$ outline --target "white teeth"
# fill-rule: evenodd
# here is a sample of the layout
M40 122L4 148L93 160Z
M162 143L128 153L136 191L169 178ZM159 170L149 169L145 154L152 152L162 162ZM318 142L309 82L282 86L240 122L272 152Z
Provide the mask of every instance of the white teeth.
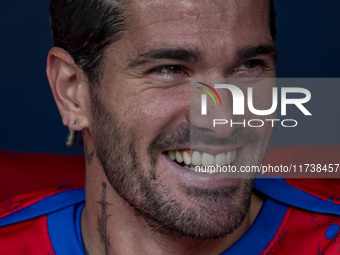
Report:
M183 152L183 157L185 165L190 165L191 163L191 159L190 154L186 151Z
M221 153L215 156L215 164L221 166L225 165L226 160L226 156L225 153Z
M212 154L204 153L202 155L202 163L200 163L204 166L211 166L215 165L215 158Z
M182 163L183 162L183 158L181 152L180 152L176 150L175 152L176 160L178 163Z
M201 153L197 151L195 151L192 153L192 157L191 160L193 165L201 165Z
M175 152L171 150L172 151L168 151L168 156L171 160L175 160L176 158Z
M217 165L222 166L229 165L235 160L236 156L236 150L225 152L227 153L221 153L217 155L215 155L207 153L201 153L198 151L193 151L191 155L189 151L185 150L181 151L177 150L171 150L167 152L168 157L172 160L177 162L178 163L183 163L191 169L196 169L193 167L198 166L213 166Z

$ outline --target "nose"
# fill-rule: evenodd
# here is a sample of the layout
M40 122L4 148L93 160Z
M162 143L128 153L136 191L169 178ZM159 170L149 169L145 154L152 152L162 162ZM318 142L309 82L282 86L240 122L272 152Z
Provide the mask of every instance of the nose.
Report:
M235 106L232 93L220 86L206 82L193 82L190 86L190 124L198 128L207 129L214 133L215 136L219 138L227 138L238 128L242 126L239 115L233 116L233 105Z

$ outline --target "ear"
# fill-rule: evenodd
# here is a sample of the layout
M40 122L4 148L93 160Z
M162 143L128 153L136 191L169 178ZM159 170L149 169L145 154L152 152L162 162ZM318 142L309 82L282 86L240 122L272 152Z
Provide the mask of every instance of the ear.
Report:
M50 86L56 103L62 118L63 124L73 130L79 131L89 126L90 110L90 100L89 83L87 78L83 71L75 64L73 59L63 48L54 47L49 52L47 60L47 67L46 71Z

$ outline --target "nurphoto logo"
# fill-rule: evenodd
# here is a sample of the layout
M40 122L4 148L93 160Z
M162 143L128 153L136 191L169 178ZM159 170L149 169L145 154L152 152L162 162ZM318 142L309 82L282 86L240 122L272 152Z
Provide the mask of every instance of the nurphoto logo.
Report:
M222 107L223 103L217 89L225 89L231 94L232 100L232 112L233 116L240 116L245 115L245 102L247 102L248 111L257 116L267 116L276 112L277 110L279 98L278 92L279 92L277 87L272 87L272 106L268 109L256 109L254 106L253 91L253 87L247 87L247 95L245 96L242 90L238 86L230 84L216 84L212 86L202 82L195 82L205 87L206 88L199 87L195 87L205 92L204 94L201 94L201 115L208 115L207 98L208 94L216 106L218 105L214 95L216 96L220 103L220 107ZM280 96L281 106L281 116L287 116L287 105L293 105L299 109L305 116L312 116L311 112L303 105L307 103L311 100L311 94L309 90L299 87L282 87L280 90L281 98ZM293 119L256 119L244 120L240 122L236 122L232 120L222 119L213 119L213 126L230 124L231 126L236 125L240 125L252 127L262 127L266 121L271 122L273 127L275 122L280 122L283 127L296 127L298 124L297 120ZM293 95L291 94L299 95L298 98L288 98L288 95Z

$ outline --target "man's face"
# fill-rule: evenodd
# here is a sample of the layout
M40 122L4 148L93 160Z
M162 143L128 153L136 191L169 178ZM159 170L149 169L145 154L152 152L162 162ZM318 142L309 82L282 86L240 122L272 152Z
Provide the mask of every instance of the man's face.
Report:
M190 118L190 78L269 78L275 76L275 62L273 56L266 51L261 50L263 45L273 46L269 25L269 1L231 0L205 1L148 1L136 1L128 6L129 21L122 39L112 45L106 52L104 71L98 94L92 97L93 121L91 127L98 157L113 188L152 226L166 233L176 233L195 238L208 238L224 236L233 232L242 222L249 208L251 192L253 181L248 179L212 178L192 178L190 171L169 157L169 150L178 155L188 152L191 156L196 150L195 159L204 161L203 152L210 159L220 154L230 158L235 166L261 163L271 132L270 124L256 129L228 127L213 129L211 123ZM217 144L211 143L207 146L196 144L194 148L190 148L190 131L210 137ZM265 106L271 105L271 94L258 88L254 96ZM226 111L233 110L227 107Z

